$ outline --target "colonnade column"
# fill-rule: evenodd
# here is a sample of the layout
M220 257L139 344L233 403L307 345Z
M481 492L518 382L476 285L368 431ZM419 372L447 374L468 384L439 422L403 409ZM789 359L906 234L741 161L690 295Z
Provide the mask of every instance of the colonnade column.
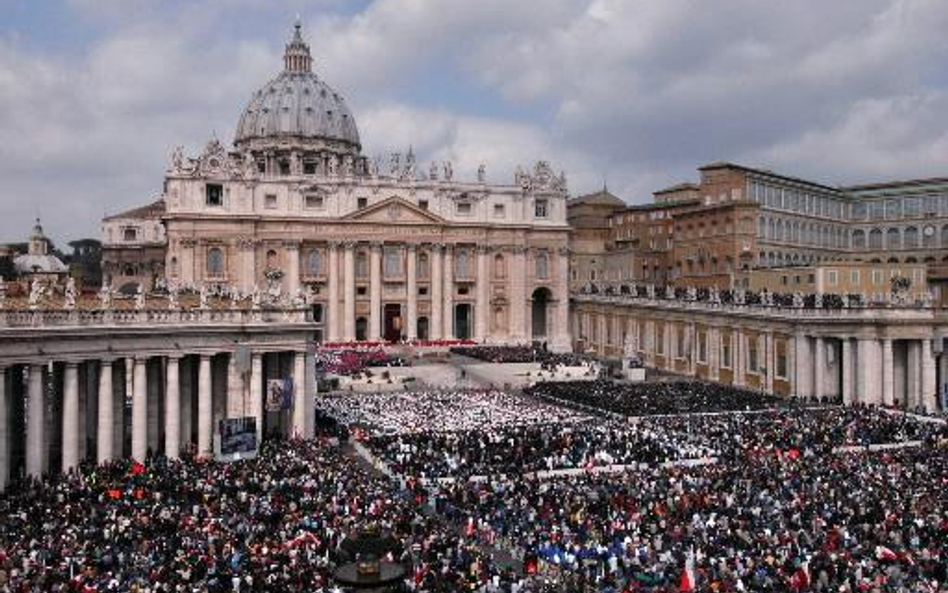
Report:
M257 443L258 448L262 441L264 416L263 411L264 402L263 399L263 361L261 353L251 353L251 360L250 383L250 405L255 422Z
M166 385L165 426L165 454L168 458L175 459L179 456L180 436L180 419L181 415L180 394L180 378L179 357L171 356L167 358L166 371Z
M369 340L377 341L381 339L381 293L382 289L381 270L381 259L382 245L379 243L372 243L370 247L370 304L369 335L367 336Z
M341 315L339 300L339 277L338 242L330 242L328 246L328 266L329 270L328 274L327 295L328 304L326 315L328 324L327 329L327 339L331 342L339 341L339 331Z
M9 399L6 388L6 369L0 366L0 491L6 488L9 478L10 470L9 425L8 403Z
M443 339L447 340L451 340L455 338L454 329L454 249L452 245L447 245L444 252L443 271L444 280L443 297L444 306L443 309Z
M553 344L554 349L558 351L571 351L569 324L569 290L568 286L569 278L569 248L561 247L557 252L557 263L556 292L554 296L557 302L555 313Z
M720 377L720 369L721 337L719 328L711 328L707 330L708 352L708 359L709 379L713 381L719 381Z
M849 405L854 402L853 385L853 356L852 339L845 337L841 339L842 346L841 350L842 364L842 384L841 386L842 398L844 405Z
M489 250L488 246L479 246L476 250L475 309L475 331L474 336L477 341L482 341L486 339L488 335L489 303L489 268L488 264Z
M432 340L441 340L443 324L442 318L443 298L443 262L442 245L438 244L434 244L430 251L429 263L430 277L430 304L429 337Z
M765 391L772 394L774 390L774 379L776 368L776 352L774 336L772 332L765 333L765 366L766 370Z
M746 384L744 375L745 369L745 358L746 356L743 332L739 328L733 332L732 336L735 341L735 345L733 349L734 353L733 373L734 373L733 383L737 386L742 387Z
M825 343L823 337L815 337L815 346L813 362L814 364L814 384L813 397L819 400L824 396L825 390L825 366L826 360Z
M932 350L932 343L930 339L926 338L921 341L921 374L922 372L920 405L928 412L934 412L937 408L937 391L935 361Z
M109 360L102 360L99 365L97 419L97 463L102 464L114 458L113 447L113 424L114 420L113 403L113 362Z
M308 395L306 391L306 375L305 352L296 352L294 355L294 372L293 379L294 391L292 421L294 437L305 438L306 434L306 402Z
M893 347L892 339L887 338L882 341L882 404L889 406L894 405L894 370Z
M199 365L198 392L198 456L208 456L213 453L212 434L212 394L211 361L210 356L201 354Z
M921 385L921 348L919 342L912 340L907 342L906 348L907 352L906 373L905 400L902 402L906 408L913 408L918 404Z
M807 337L803 333L798 333L794 335L795 353L795 393L798 398L806 398L810 396L812 392L811 369L812 371L810 345Z
M63 391L62 436L62 472L67 473L78 465L78 443L79 405L78 382L78 365L73 362L66 362L65 369Z
M45 424L44 411L43 366L38 364L31 364L29 368L27 414L26 457L26 472L28 476L40 478L44 472L44 459L45 437L44 430Z
M132 401L132 431L131 450L132 458L140 462L145 460L147 455L147 386L146 359L140 358L134 358Z
M406 323L407 327L404 332L409 340L413 340L417 339L417 281L416 262L417 256L415 244L409 244L406 249L406 289L407 295L406 318Z
M344 243L344 298L343 317L344 339L347 341L354 341L356 336L355 327L355 262L354 251L355 245L351 242Z

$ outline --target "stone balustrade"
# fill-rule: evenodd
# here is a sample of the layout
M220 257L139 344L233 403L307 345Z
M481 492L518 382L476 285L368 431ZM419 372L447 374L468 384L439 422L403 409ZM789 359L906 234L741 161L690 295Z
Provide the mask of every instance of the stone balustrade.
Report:
M183 324L199 324L242 325L251 324L304 323L312 321L311 311L307 308L265 309L202 309L195 308L174 310L166 309L76 309L72 310L56 309L0 309L0 328L81 327L144 325L149 326L161 326Z

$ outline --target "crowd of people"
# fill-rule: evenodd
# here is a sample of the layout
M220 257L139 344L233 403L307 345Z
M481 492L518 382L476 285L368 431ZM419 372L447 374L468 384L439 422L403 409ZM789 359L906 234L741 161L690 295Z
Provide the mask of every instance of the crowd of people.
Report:
M391 434L410 434L424 432L451 432L520 426L553 424L563 426L589 420L588 416L580 412L501 390L456 389L408 391L379 394L344 393L325 396L317 400L317 408L343 424L359 427L374 435Z
M740 389L727 385L698 381L674 381L631 383L620 383L604 380L584 383L568 382L553 382L539 383L525 391L528 395L557 402L600 409L627 416L636 416L760 410L787 406L787 400L753 391Z
M368 367L397 367L409 365L409 361L401 357L390 354L381 348L364 350L344 349L318 349L315 356L317 370L326 373L345 376L352 376L362 372Z
M557 366L580 366L587 363L586 359L572 353L558 353L552 352L542 344L535 345L492 345L460 346L451 348L450 353L492 363L517 363L538 362L546 368L553 368Z

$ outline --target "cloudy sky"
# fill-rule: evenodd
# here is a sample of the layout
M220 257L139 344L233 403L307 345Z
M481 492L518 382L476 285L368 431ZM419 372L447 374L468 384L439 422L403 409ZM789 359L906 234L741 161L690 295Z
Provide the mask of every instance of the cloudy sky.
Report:
M356 117L367 155L413 148L420 161L453 159L457 176L473 177L479 163L486 163L490 181L510 183L514 167L545 159L566 172L573 196L598 189L606 179L610 190L631 203L648 201L653 190L696 177L696 167L713 160L730 160L836 185L917 176L948 176L948 1L937 0L288 0L0 0L0 242L24 239L33 218L40 214L49 234L60 243L83 236L97 236L101 215L145 203L158 195L170 150L179 143L194 153L213 135L230 144L239 114L252 92L279 71L283 46L299 13L319 74L346 98Z

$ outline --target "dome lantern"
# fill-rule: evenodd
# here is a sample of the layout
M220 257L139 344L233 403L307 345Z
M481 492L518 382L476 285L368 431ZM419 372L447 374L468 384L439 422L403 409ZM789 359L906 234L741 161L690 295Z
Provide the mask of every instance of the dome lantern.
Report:
M293 72L311 72L312 59L309 46L302 38L300 21L298 16L292 41L286 45L284 57L284 67L286 71Z

